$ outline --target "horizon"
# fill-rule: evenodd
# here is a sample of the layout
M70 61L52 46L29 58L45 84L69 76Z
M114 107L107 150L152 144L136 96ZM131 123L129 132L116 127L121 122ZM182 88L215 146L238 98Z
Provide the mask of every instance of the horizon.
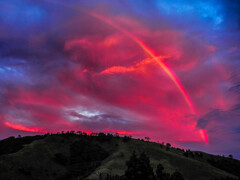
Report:
M232 154L234 158L240 159L240 60L240 14L240 3L236 0L231 1L223 0L194 1L190 0L178 0L172 3L166 0L160 1L154 0L150 2L145 0L122 1L118 0L114 1L61 1L41 0L37 1L25 0L0 1L0 139L20 135L34 135L48 132L53 133L72 130L78 131L114 133L118 132L123 135L130 135L134 138L150 137L155 142L162 141L181 148L202 151L213 154L226 155Z
M95 136L99 136L99 134L103 134L106 136L110 135L113 137L125 138L125 137L136 140L153 143L159 144L164 146L168 146L166 145L169 144L171 149L172 148L176 149L179 148L180 150L189 151L198 152L209 153L202 151L194 150L186 148L186 149L178 147L176 147L169 142L160 142L159 140L157 141L152 141L151 137L146 137L140 138L132 137L132 135L128 135L115 133L116 134L111 133L101 132L93 132L75 131L61 131L63 132L49 133L50 132L38 134L33 135L29 135L21 136L22 135L14 136L10 136L4 139L0 139L0 141L13 137L16 139L19 138L29 137L40 136L45 136L62 135L71 134L78 135ZM226 156L222 154L212 154L210 155L221 156L227 158L229 158L229 156L232 156L231 158L234 159L238 159L231 155L230 153L228 156Z

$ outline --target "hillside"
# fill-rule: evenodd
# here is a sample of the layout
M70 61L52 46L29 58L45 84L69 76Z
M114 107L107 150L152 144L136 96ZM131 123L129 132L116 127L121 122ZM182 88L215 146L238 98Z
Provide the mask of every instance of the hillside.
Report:
M166 173L172 174L177 171L181 173L186 180L211 180L224 178L237 179L240 175L240 161L234 159L217 156L201 152L185 151L181 149L163 145L157 143L134 139L127 137L114 136L110 134L106 135L102 133L96 134L89 136L84 133L76 134L71 132L67 133L27 137L21 137L17 138L11 137L4 140L0 141L0 179L8 180L37 179L81 179L98 180L101 173L103 179L109 175L116 175L123 176L127 168L126 164L134 150L138 156L144 152L149 157L151 166L155 173L158 163L162 164Z

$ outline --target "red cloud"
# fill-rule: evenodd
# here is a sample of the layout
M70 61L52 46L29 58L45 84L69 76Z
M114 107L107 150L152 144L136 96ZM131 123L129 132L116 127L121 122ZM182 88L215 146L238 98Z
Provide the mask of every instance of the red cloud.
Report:
M34 132L43 133L47 133L47 131L34 127L26 127L20 124L12 124L8 122L5 122L5 125L11 128L22 131Z
M213 107L227 107L230 100L225 99L223 95L224 89L218 90L223 77L228 77L228 73L220 70L209 59L214 58L218 47L211 46L206 42L188 36L188 34L171 26L170 24L158 22L153 26L134 16L120 14L101 17L96 17L76 11L70 20L67 16L59 23L55 24L59 34L44 32L42 36L30 39L30 43L35 51L30 59L38 60L24 64L25 71L32 81L28 84L15 83L14 87L10 85L5 93L6 97L6 110L2 114L12 113L15 118L31 121L38 127L45 127L54 132L69 129L96 131L106 130L110 132L117 132L121 134L145 135L157 139L164 139L164 141L192 141L197 142L208 141L205 130L196 129L197 118ZM104 114L119 116L115 117L102 116L85 117L77 112L69 113L67 109L77 109L82 106L89 112L96 110ZM200 114L194 116L190 110L186 102L191 105L190 98ZM178 76L179 81L174 77L172 71ZM50 41L45 34L51 36ZM186 90L184 92L180 82ZM29 65L31 72L27 71ZM165 63L161 62L163 58ZM74 117L70 116L75 113ZM181 94L185 94L184 98Z

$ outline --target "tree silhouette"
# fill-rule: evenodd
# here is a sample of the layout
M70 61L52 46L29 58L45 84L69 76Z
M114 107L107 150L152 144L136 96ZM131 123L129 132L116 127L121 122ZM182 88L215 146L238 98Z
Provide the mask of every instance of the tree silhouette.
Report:
M147 141L150 141L150 137L145 137L146 142Z
M171 177L171 180L184 180L184 178L181 173L177 172L174 172Z
M169 150L171 148L171 144L169 143L167 143L166 146L166 150Z
M129 179L134 179L135 177L135 173L137 169L138 159L134 150L129 160L126 164L128 168L127 169L125 172L125 176Z
M154 175L152 167L151 168L149 157L147 157L145 153L142 153L139 158L136 155L135 151L134 151L131 156L129 161L127 161L127 167L128 167L126 171L125 172L125 176L126 176L128 180L154 180Z
M158 180L170 180L170 174L163 172L164 168L162 165L163 164L158 164L156 171L156 175Z
M144 152L140 155L139 160L140 165L139 169L141 172L141 176L138 178L147 179L145 180L150 179L148 180L153 179L154 179L154 175L152 167L151 167L149 158Z

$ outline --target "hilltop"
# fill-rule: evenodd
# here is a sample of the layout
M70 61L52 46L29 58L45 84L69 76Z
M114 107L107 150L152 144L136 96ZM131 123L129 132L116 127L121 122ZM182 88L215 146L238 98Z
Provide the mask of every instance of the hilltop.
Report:
M172 147L168 142L166 145L132 138L127 136L123 137L115 135L100 133L95 133L90 135L80 132L77 133L70 132L59 134L49 134L33 136L19 137L10 137L0 141L0 179L12 179L16 180L29 179L33 180L42 179L50 180L53 179L87 179L91 180L106 179L125 179L123 176L128 167L126 163L135 151L137 157L144 152L148 158L155 174L158 165L161 164L164 168L164 173L171 175L175 172L179 172L183 176L185 180L204 180L239 179L240 175L240 161L232 158L213 155L198 151L185 150Z

